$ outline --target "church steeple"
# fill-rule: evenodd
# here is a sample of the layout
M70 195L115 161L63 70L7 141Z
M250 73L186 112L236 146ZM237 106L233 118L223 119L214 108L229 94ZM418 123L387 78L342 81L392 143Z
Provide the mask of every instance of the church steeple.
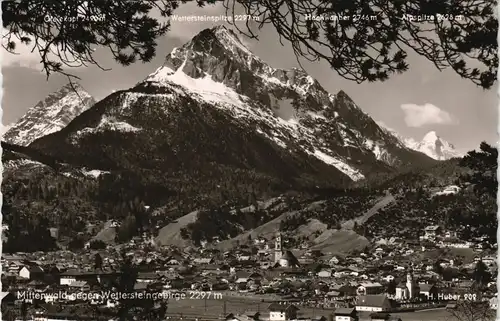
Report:
M407 275L407 279L406 286L408 290L408 294L410 299L414 298L416 295L416 287L414 278L413 273L414 269L413 266L413 262L410 267Z
M275 239L275 253L274 262L277 264L283 255L282 240L281 232L279 230L276 234Z

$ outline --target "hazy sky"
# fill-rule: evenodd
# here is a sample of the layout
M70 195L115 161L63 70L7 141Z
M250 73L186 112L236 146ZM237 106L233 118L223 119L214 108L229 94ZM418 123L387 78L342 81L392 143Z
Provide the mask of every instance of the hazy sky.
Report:
M485 91L467 80L462 79L451 70L440 72L429 62L410 52L410 70L402 75L394 76L385 82L357 84L342 78L324 62L301 62L307 72L321 83L324 88L333 93L343 90L366 112L375 119L394 129L402 135L420 140L428 131L434 130L442 137L452 143L460 150L475 149L483 139L493 144L497 139L498 104L495 90ZM198 32L214 25L213 23L191 22L172 22L172 29L165 38L159 39L157 56L151 63L145 64L140 63L127 67L116 65L107 52L97 50L96 55L102 66L113 69L109 71L101 71L97 67L79 68L70 71L82 78L81 85L97 99L102 99L113 91L131 87L162 65L164 58L174 47L182 45ZM50 93L57 90L67 82L67 78L57 75L51 76L47 81L38 63L39 59L36 54L30 54L29 49L20 47L16 56L1 51L4 94L2 99L3 117L3 124L9 124L16 121L31 107ZM288 45L281 46L276 33L269 27L258 31L259 41L249 41L250 49L273 67L280 68L298 67L296 59ZM216 15L223 14L222 8L218 7L197 8L193 3L188 3L175 12L179 15Z

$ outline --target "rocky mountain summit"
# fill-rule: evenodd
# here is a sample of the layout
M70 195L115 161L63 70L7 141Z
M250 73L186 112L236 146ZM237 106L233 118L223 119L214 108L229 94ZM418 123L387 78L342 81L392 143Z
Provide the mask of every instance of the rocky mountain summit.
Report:
M60 130L70 123L73 119L84 111L90 108L95 102L91 95L85 91L83 87L77 83L72 84L67 84L57 91L49 95L44 99L28 110L26 114L18 121L9 127L3 135L1 139L9 143L26 146L35 140L41 137Z
M248 49L233 31L223 26L204 30L180 48L176 48L167 56L165 64L145 80L146 84L159 88L173 84L181 84L186 88L199 93L205 98L208 93L225 93L226 98L230 93L233 98L231 112L237 117L257 125L259 133L286 149L290 141L299 142L298 148L337 168L355 181L364 177L363 173L374 168L404 166L426 158L409 149L391 134L384 131L366 114L361 110L345 92L341 90L336 94L329 93L314 79L301 69L284 70L271 67Z
M434 159L439 160L447 160L453 158L460 157L464 156L459 152L458 152L452 144L442 138L434 131L429 131L423 138L420 142L418 142L411 140L408 141L407 146L413 149L421 152Z
M401 136L398 132L391 128L389 128L382 123L379 122L379 126L381 126L381 128L395 137L404 145L408 148L422 153L433 159L441 161L446 160L453 158L458 158L463 157L463 154L456 150L454 145L453 145L439 136L435 131L431 131L426 134L420 142L414 139Z

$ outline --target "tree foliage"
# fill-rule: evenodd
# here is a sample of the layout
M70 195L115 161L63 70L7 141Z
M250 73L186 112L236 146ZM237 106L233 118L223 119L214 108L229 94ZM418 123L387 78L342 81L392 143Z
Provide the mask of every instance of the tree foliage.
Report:
M14 53L18 42L31 46L40 56L43 69L48 76L55 71L64 73L63 66L73 67L92 64L101 67L94 57L96 47L105 47L112 53L116 61L123 65L129 65L139 60L143 62L149 62L156 54L156 39L167 31L170 23L161 23L150 15L153 8L159 10L162 16L171 15L173 9L177 8L179 2L173 1L127 1L125 6L123 2L106 0L58 0L54 1L30 0L26 1L2 1L3 27L9 31L4 36L4 49Z
M259 0L222 0L227 15L244 14L254 18L246 20L245 26L234 24L238 30L249 37L258 39L255 28L271 24L282 39L290 43L297 57L313 61L324 59L344 78L358 82L387 80L391 75L409 70L408 53L412 51L430 61L440 70L450 68L463 77L486 89L491 88L495 81L498 65L496 34L499 23L493 13L495 2L478 0L412 0L408 1L346 0L327 0L317 1L299 0L281 1ZM137 61L148 62L155 56L157 39L169 31L169 22L161 23L152 15L156 10L164 17L170 17L183 1L149 0L120 2L109 0L65 0L54 1L32 0L28 1L3 1L3 25L7 32L4 38L4 48L14 53L18 42L31 45L39 55L47 76L54 72L66 73L62 67L81 65L101 65L93 58L96 47L106 47L120 64L129 65ZM198 0L198 5L202 7L215 1Z
M462 240L470 241L476 238L485 238L483 245L487 246L496 243L497 227L497 205L496 201L497 187L497 180L496 176L498 152L496 148L483 142L478 151L471 151L464 158L457 162L453 160L444 162L437 168L424 170L420 173L406 173L399 177L393 178L382 184L391 190L397 201L381 209L378 214L370 218L367 222L372 233L379 237L396 236L407 238L411 237L417 239L419 232L429 225L439 225L445 230L457 232L457 236ZM429 180L431 176L438 186L443 187L447 185L459 183L462 187L460 193L453 195L436 196L428 189L433 187Z
M9 229L7 232L7 238L3 240L3 249L6 253L21 252L49 251L57 248L56 241L51 235L49 229L49 222L46 218L37 216L34 217L28 221L21 222L20 218L16 215L14 215L8 219L9 225Z
M475 193L480 197L490 197L496 199L498 188L497 173L498 149L484 142L483 141L480 145L479 151L474 150L467 153L467 154L461 161L461 166L466 167L472 170L472 173L463 177L472 184L473 184Z
M489 1L468 1L446 0L442 1L422 0L399 1L355 0L303 1L299 0L282 2L266 1L246 1L240 0L247 14L264 16L259 25L269 24L273 25L281 37L290 42L296 55L312 61L324 59L343 77L357 82L370 81L385 81L391 74L407 71L409 66L407 61L408 51L413 51L429 60L440 70L451 68L462 77L469 79L484 88L491 88L495 80L498 63L496 37L498 22L494 15L494 3ZM470 59L479 62L484 69L470 67ZM338 17L334 18L314 20L310 16L323 17ZM421 21L416 21L420 15Z
M98 252L94 257L94 269L102 269L103 261L103 260L100 254Z
M490 309L488 302L479 302L463 301L457 301L455 308L450 310L452 318L448 320L451 321L486 321L493 320L495 315L495 310Z
M127 256L125 252L121 252L122 260L122 264L120 270L120 276L117 289L119 293L125 294L134 292L134 288L136 283L138 274L137 267L133 264L131 256ZM131 320L131 311L134 306L134 300L129 299L126 295L121 295L119 302L118 317L120 321Z
M476 264L473 274L473 278L477 285L481 286L485 286L487 283L491 281L491 275L485 263L480 260Z

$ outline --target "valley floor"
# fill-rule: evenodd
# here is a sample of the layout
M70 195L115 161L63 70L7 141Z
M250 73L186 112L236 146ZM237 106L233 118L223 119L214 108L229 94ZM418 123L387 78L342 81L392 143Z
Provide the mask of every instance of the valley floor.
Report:
M236 315L249 311L261 312L264 317L266 314L268 305L274 298L270 296L268 297L245 296L234 293L228 294L225 293L222 298L206 300L193 300L187 299L175 301L169 301L168 314L172 319L181 318L185 320L194 319L203 317L206 319L217 319L224 315L232 313ZM395 313L390 315L398 316L404 321L461 321L453 318L447 310L443 308L434 309L411 312ZM333 309L300 307L299 317L306 318L318 318L322 316L329 317L327 316L335 310ZM371 320L368 312L360 312L360 321L366 321Z

